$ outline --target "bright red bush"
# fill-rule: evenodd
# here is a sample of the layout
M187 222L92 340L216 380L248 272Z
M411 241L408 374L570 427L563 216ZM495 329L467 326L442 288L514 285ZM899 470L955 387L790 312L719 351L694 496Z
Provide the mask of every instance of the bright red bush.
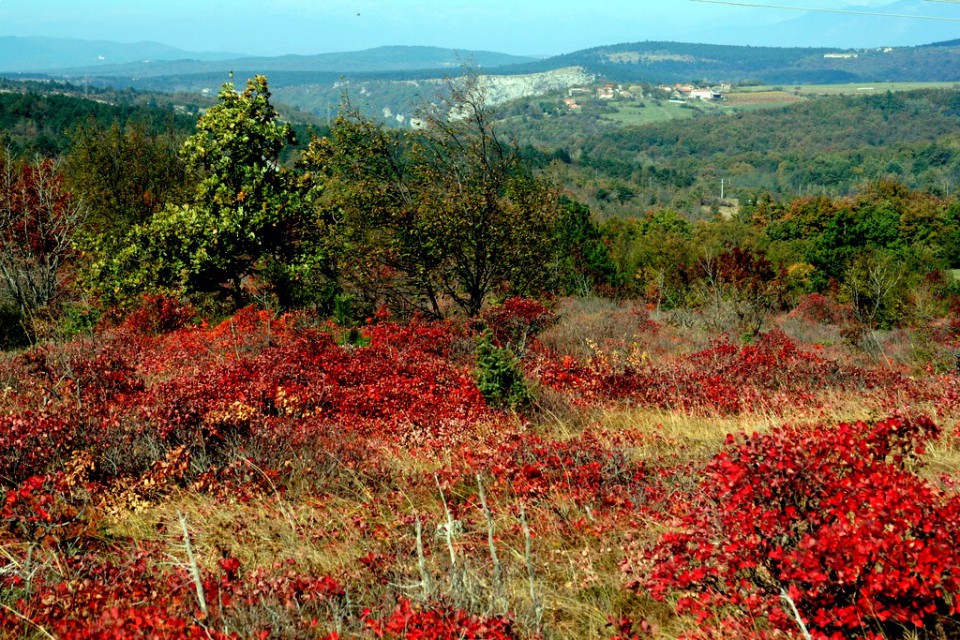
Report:
M560 360L542 359L535 368L543 384L573 394L583 402L626 401L645 406L727 415L759 411L778 413L789 407L799 408L819 406L818 393L825 390L863 390L877 388L904 388L906 378L893 371L868 371L854 367L844 366L802 349L779 329L761 335L753 344L736 345L724 338L714 343L710 348L681 358L645 362L619 370L612 369L602 360L586 364L576 362L568 356Z
M671 532L664 534L645 558L654 567L648 576L636 576L632 587L647 590L658 600L674 594L678 613L692 613L702 620L724 616L722 612L732 605L776 629L795 630L780 601L782 591L791 595L807 625L820 637L841 638L879 633L887 638L902 637L910 628L921 632L947 628L948 635L960 632L960 551L954 542L960 534L960 496L944 494L910 471L926 442L938 436L939 430L929 419L892 418L872 424L860 423L808 429L785 427L767 435L733 438L708 466L696 492L690 496Z
M509 640L517 638L510 620L501 617L485 618L473 616L465 612L446 605L437 605L431 608L422 609L414 606L406 598L401 598L393 612L384 620L376 620L367 616L366 624L376 637L392 640Z
M557 318L553 312L538 301L517 297L507 298L501 305L491 307L482 313L483 325L490 331L494 345L501 347L509 345L521 350L538 335L556 322Z
M60 569L66 575L58 582L35 581L29 592L23 591L14 608L0 609L0 633L7 637L23 637L38 626L61 638L73 640L113 639L176 640L186 638L239 639L240 635L223 631L238 608L265 606L292 613L291 620L304 632L315 627L319 618L326 622L331 610L342 606L345 590L335 579L302 574L290 563L244 573L237 560L228 558L220 564L220 574L201 572L206 614L202 611L191 576L186 566L171 565L170 558L150 550L141 550L115 563L84 555L67 557ZM6 573L0 574L0 587L22 589L23 585ZM267 615L261 628L254 629L255 637L270 637L270 619Z
M519 435L482 460L474 461L478 470L495 478L498 484L508 486L515 495L533 502L566 495L577 503L598 506L629 507L632 489L643 481L644 473L643 464L632 460L629 449L636 444L627 433L610 437L611 443L601 442L597 435L588 432L568 441L550 441L531 434Z
M149 294L143 297L138 307L125 318L122 326L126 329L136 333L146 334L155 333L167 333L183 328L196 318L196 312L190 307L171 297L153 294Z
M92 510L90 503L91 491L79 482L77 476L61 472L55 475L30 477L15 488L7 491L0 509L0 527L20 539L45 546L72 546L96 534Z

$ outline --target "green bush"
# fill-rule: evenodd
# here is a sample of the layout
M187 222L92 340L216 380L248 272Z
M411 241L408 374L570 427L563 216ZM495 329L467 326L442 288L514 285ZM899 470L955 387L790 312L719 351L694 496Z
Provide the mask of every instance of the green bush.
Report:
M509 349L495 346L492 342L490 336L485 334L481 339L477 349L477 381L478 387L489 405L496 408L506 408L517 410L529 404L532 398L518 360Z

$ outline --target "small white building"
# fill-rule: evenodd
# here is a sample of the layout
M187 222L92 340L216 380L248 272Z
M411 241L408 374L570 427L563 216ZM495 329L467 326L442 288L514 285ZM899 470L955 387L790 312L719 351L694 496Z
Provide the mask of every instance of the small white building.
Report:
M609 84L597 89L597 95L598 99L605 100L613 100L616 96L617 90L617 86L610 84Z
M687 97L691 100L712 101L722 99L722 94L716 90L710 89L698 89L691 90Z

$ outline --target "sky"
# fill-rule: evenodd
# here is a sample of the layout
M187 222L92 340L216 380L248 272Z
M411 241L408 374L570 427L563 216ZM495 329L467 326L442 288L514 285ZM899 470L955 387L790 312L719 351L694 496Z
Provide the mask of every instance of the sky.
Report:
M127 0L0 0L0 36L43 36L131 42L150 40L192 51L223 51L257 55L305 54L360 50L383 45L427 45L472 50L488 50L525 55L553 55L595 46L644 40L670 40L695 42L728 40L724 44L749 44L765 25L798 17L803 12L680 0ZM895 0L752 0L756 3L777 4L786 7L881 10ZM935 14L953 11L960 19L960 4L949 0L910 0ZM960 21L955 26L960 38Z

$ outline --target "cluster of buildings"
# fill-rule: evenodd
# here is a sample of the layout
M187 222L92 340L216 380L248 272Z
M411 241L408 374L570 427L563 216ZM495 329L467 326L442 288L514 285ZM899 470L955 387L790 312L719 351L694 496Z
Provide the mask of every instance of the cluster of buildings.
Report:
M567 108L574 110L582 108L580 101L587 99L608 100L629 100L646 98L645 87L639 84L626 86L618 84L605 84L600 86L592 87L579 86L568 89L568 94L564 101ZM690 84L661 85L655 88L655 92L668 99L681 102L696 101L716 101L722 99L724 92L729 92L733 87L727 83L722 83L712 87L702 87Z
M577 99L594 98L600 100L608 100L621 99L625 100L644 99L644 87L638 84L626 86L618 84L612 84L608 83L597 87L587 87L579 86L568 89L568 97L563 100L569 109L577 109L582 108Z
M691 101L705 101L707 102L721 100L724 92L729 92L733 87L727 83L721 83L720 85L709 87L703 87L691 84L660 85L656 88L660 93L668 96L670 100L686 102Z

